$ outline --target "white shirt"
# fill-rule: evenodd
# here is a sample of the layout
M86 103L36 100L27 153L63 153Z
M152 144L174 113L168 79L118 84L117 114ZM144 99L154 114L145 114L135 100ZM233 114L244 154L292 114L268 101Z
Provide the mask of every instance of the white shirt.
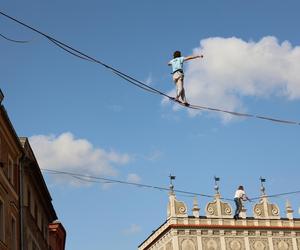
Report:
M234 199L235 198L244 198L246 195L244 190L237 190L235 193Z

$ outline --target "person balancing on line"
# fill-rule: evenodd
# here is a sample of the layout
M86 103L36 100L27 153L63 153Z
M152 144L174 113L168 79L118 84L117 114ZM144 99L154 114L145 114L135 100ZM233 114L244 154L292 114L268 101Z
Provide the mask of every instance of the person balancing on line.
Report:
M251 200L247 197L245 193L244 188L243 186L239 186L235 193L234 199L236 207L234 218L236 220L240 218L239 215L240 211L241 212L243 205L242 206L242 201L246 201L247 200L251 202Z
M198 58L203 58L203 55L195 55L185 57L181 56L181 52L180 51L176 51L172 54L174 58L170 61L169 61L168 65L173 67L172 68L173 80L176 85L176 101L183 103L185 106L189 106L188 102L187 104L185 93L183 79L184 81L183 63L186 61Z

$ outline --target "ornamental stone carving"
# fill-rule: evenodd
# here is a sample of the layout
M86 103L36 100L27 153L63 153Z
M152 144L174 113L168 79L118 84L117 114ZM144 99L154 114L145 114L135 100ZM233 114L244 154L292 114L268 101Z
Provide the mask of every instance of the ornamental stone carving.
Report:
M266 238L249 238L250 248L252 250L269 250L269 246L268 239Z
M262 196L259 202L260 203L255 204L253 208L254 218L261 219L280 219L280 212L279 207L275 204L269 203L267 198L266 196Z
M217 205L217 201L213 201L213 202L208 203L206 207L207 217L217 217L219 215L218 212Z
M229 203L223 202L219 193L218 192L215 196L215 200L211 202L209 202L206 206L206 216L209 218L232 218L232 209Z
M196 239L186 239L182 238L184 239L180 239L180 250L197 250L197 246Z
M263 204L255 204L253 210L255 217L259 217L264 218L266 216L265 213Z
M245 248L244 239L242 238L225 238L226 245L226 249L231 250L244 250Z
M292 239L288 238L277 238L273 239L274 250L293 250Z
M167 243L166 246L166 250L173 250L172 242L171 241Z
M217 250L221 249L221 247L220 238L215 237L211 238L207 237L203 237L202 240L202 246L203 250Z
M174 192L171 192L169 195L169 202L167 212L167 216L168 218L173 217L187 217L187 207L184 202L180 201L177 200Z
M184 202L179 201L175 200L175 209L176 215L182 215L186 214L187 210L187 208L185 204L184 203Z
M222 211L224 215L229 215L229 217L232 213L232 209L231 206L227 203L222 203L221 201L221 211Z

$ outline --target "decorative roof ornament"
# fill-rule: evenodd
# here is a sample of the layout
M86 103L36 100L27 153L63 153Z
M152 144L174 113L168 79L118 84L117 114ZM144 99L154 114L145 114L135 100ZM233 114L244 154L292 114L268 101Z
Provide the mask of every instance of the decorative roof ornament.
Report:
M180 201L177 200L175 194L173 180L175 180L176 177L170 174L169 176L170 180L170 184L169 201L167 209L167 217L168 219L172 217L188 217L187 212L187 207L184 202Z
M260 177L261 186L260 188L261 194L260 201L256 204L255 204L253 208L254 218L259 219L280 219L280 212L279 208L277 204L273 204L269 202L265 190L264 182L265 184L266 180L267 179Z
M206 205L206 216L209 218L232 218L232 209L229 203L223 202L221 198L221 195L219 189L219 184L220 178L215 176L214 177L214 183L215 181L214 189L216 192L214 197L214 201L210 202Z
M287 199L285 208L286 210L286 215L288 219L293 220L293 214L294 210L293 210L289 200L288 201Z
M265 192L265 187L263 183L267 182L266 181L266 179L261 177L260 175L260 179L261 185L260 190L262 195L266 195Z
M169 189L170 187L170 193L174 193L174 189L173 180L175 180L176 176L174 176L170 174L169 176L170 182Z
M200 212L200 209L198 205L198 201L196 195L193 200L193 205L192 212L194 217L198 218L200 215L199 210Z
M219 183L218 183L220 180L220 178L216 176L214 176L215 185L214 188L216 192L216 194L219 194Z

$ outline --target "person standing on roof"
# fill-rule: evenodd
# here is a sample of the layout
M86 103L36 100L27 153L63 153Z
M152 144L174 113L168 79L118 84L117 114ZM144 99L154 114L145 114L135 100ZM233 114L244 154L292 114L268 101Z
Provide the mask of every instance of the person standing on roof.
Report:
M189 106L189 105L186 100L185 92L184 87L184 81L183 62L194 59L199 58L203 58L203 55L188 56L186 57L181 56L181 52L180 51L176 51L172 54L174 58L170 61L169 61L168 65L173 67L172 68L173 80L176 85L176 101L178 101L182 103L187 106Z
M245 191L243 186L239 186L235 193L234 199L236 207L234 218L236 220L240 218L239 215L239 214L241 211L243 206L242 202L247 200L250 201L251 201L246 195Z

